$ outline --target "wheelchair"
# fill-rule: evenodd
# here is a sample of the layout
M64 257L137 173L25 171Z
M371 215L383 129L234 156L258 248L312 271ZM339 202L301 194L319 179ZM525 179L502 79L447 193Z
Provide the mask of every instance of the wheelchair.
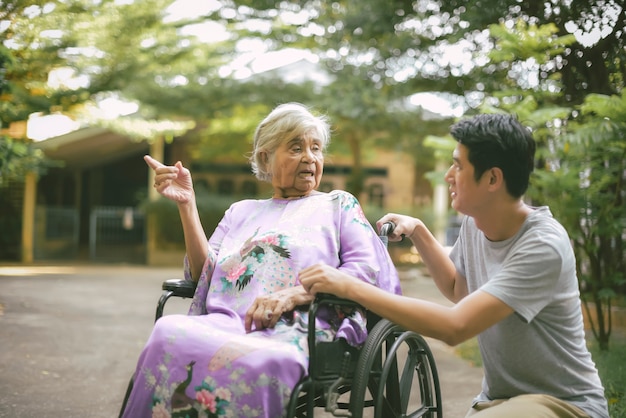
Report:
M286 411L286 418L313 417L316 410L323 409L326 413L338 417L361 418L365 410L372 411L369 416L376 418L409 417L442 418L441 394L436 365L431 351L426 341L419 334L405 329L368 311L368 336L362 348L351 347L343 338L328 342L318 342L315 338L315 319L320 306L331 305L353 308L359 306L355 302L326 294L318 294L309 307L308 339L309 353L308 374L301 379L293 390ZM170 279L162 283L163 292L157 304L155 322L163 315L166 302L172 297L192 298L195 291L195 283L179 279ZM386 223L381 230L381 240L387 245L387 236L394 226ZM120 412L121 417L134 383L131 377Z

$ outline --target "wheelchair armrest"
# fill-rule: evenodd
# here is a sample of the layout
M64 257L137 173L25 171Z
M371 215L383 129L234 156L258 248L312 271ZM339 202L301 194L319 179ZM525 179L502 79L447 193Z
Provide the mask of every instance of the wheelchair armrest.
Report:
M155 321L159 319L163 314L165 304L170 297L173 296L185 298L193 298L197 284L198 283L182 279L170 279L162 282L162 288L163 292L157 304L155 316Z
M162 290L172 292L171 295L180 297L189 298L193 298L197 284L198 283L182 279L170 279L162 282Z

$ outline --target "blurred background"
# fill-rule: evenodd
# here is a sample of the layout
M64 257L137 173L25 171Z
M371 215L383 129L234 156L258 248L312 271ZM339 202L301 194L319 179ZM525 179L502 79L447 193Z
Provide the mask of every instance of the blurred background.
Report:
M528 196L536 204L562 202L555 189L570 193L563 207L587 207L575 189L587 193L597 177L614 172L598 189L611 193L623 186L624 143L624 97L624 11L621 2L570 0L544 2L488 0L458 1L363 1L356 5L347 2L291 1L96 0L20 1L0 1L0 158L1 240L0 261L84 260L159 264L179 263L182 241L174 207L154 196L149 171L140 158L147 152L171 165L179 159L193 172L205 227L210 231L230 203L244 197L267 197L269 189L252 177L246 157L251 148L252 132L259 120L279 103L298 100L331 117L334 133L321 190L346 189L359 198L373 222L387 211L400 211L422 217L445 245L453 243L459 218L449 211L447 192L441 176L450 163L453 143L446 133L457 118L479 112L512 111L535 130L540 144L537 186ZM405 251L397 261L417 260ZM613 156L595 155L613 147Z
M298 100L329 116L334 130L321 190L346 189L359 198L371 223L389 210L421 217L445 246L455 241L460 216L450 210L443 174L449 165L454 142L448 135L448 127L461 117L484 112L513 112L532 129L538 144L536 168L526 200L531 205L547 205L569 231L578 260L580 285L592 335L602 351L606 351L626 294L626 96L623 90L626 77L626 10L619 0L364 0L360 1L180 0L4 0L0 2L0 263L24 265L52 263L123 263L145 266L179 266L184 252L181 229L175 206L155 195L143 155L148 153L170 165L179 160L192 170L204 226L209 234L229 204L242 198L268 198L270 189L252 176L247 158L255 125L277 104ZM407 243L392 246L393 259L400 265L419 265L420 257Z

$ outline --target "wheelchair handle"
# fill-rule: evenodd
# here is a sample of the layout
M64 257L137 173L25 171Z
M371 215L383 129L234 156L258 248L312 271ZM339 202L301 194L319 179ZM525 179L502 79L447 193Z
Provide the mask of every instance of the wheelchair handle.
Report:
M388 245L388 236L392 233L396 226L393 222L389 221L385 223L381 226L379 237L385 246L386 248Z
M395 223L388 221L382 225L380 232L380 236L384 236L386 237L390 235L396 227Z

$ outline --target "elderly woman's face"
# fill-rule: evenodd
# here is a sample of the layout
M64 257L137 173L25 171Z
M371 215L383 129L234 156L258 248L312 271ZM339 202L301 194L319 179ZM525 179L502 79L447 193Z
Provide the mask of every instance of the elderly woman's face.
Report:
M272 183L274 190L274 197L279 198L300 197L308 194L318 187L322 176L324 159L322 148L322 142L313 133L300 137L294 138L280 145L274 153L272 167Z

